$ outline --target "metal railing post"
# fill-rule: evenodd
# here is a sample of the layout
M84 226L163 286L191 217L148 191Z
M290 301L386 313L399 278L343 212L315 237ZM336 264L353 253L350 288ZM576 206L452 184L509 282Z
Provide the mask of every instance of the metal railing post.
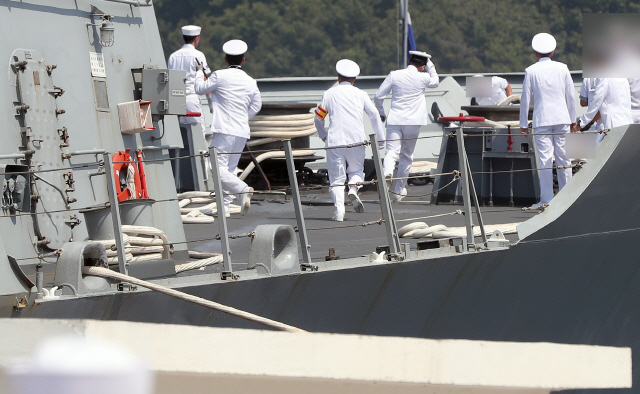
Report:
M233 273L231 255L231 251L229 245L227 226L224 205L224 197L221 183L218 160L218 155L216 146L210 147L212 173L218 217L219 228L223 260L223 271L220 276L223 280L229 277L233 277Z
M311 261L310 250L310 246L308 240L304 218L302 210L300 195L294 163L291 142L292 141L288 139L282 141L285 154L287 168L289 177L293 203L295 211L299 236L304 263L300 265L302 270L310 269L311 270L317 270L317 266L313 265Z
M128 274L126 255L122 234L122 229L119 208L115 182L120 180L116 180L114 174L112 166L112 160L109 152L103 153L103 158L105 165L105 172L112 219L116 249L118 261L119 272L126 275Z
M483 221L476 189L474 183L472 174L469 162L467 157L467 168L469 176L470 186L476 208L476 212L479 226L481 231L481 235L485 246L486 247L488 243ZM466 151L465 154L466 157Z
M475 248L475 242L473 230L473 222L470 197L469 180L470 175L468 170L466 152L464 144L462 121L456 133L458 152L460 174L461 173L460 183L465 213L465 223L467 235L467 245L466 249Z
M370 134L370 140L377 180L381 210L385 224L385 228L387 235L390 251L390 256L393 257L399 258L401 249L394 216L389 197L386 183L382 166L382 161L378 149L378 143L376 134Z

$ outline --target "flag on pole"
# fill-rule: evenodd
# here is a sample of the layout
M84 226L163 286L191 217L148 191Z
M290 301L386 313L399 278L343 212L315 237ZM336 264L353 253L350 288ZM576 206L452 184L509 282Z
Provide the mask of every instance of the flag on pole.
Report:
M410 15L408 11L407 10L406 16L407 14L406 20L407 18L406 24L407 22L407 47L406 51L407 55L407 58L409 58L409 51L413 51L417 50L414 36L412 26Z

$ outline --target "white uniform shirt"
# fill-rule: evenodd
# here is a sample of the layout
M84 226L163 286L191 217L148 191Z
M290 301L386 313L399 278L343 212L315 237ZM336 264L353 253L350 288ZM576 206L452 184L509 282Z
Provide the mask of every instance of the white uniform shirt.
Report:
M629 81L631 98L631 109L633 117L634 123L640 123L640 78L629 78L628 81Z
M623 78L595 78L595 91L592 99L589 103L587 111L580 119L582 125L586 125L600 112L602 124L606 128L610 128L633 123L631 112L631 100L629 84L627 79Z
M383 126L378 113L367 93L355 87L350 82L342 82L337 86L333 87L325 92L322 99L321 105L327 112L330 118L329 131L325 129L325 120L315 116L315 124L320 138L325 142L327 147L338 146L363 142L369 138L364 133L363 112L367 112L373 128L379 140L385 140Z
M580 88L580 92L579 96L580 100L584 100L588 103L592 102L596 90L595 83L596 78L584 78ZM600 119L594 123L590 129L591 130L599 130L605 128L602 124L602 119ZM582 127L586 126L582 123Z
M392 91L391 107L387 121L387 125L426 125L428 121L428 115L425 98L425 89L438 87L439 83L439 78L434 65L430 60L427 64L428 73L420 73L415 66L411 65L404 69L391 72L385 79L378 90L375 96L374 101L380 115L384 116L385 113L383 105L384 98Z
M505 91L509 84L507 80L501 77L493 76L492 79L492 92L491 97L476 97L476 101L478 105L496 105L503 101L507 98Z
M526 69L520 106L520 128L528 128L528 114L532 96L534 101L533 128L547 126L573 124L576 120L576 96L572 78L566 65L562 63L553 61L546 56Z
M196 59L202 63L206 73L210 75L210 70L207 64L206 59L203 53L190 44L184 44L182 48L170 55L168 62L168 69L177 69L186 71L186 94L196 94L194 86L194 83L196 75Z
M198 70L195 80L195 90L197 94L212 93L213 119L211 127L212 132L227 134L249 139L250 133L248 121L260 111L262 105L261 98L256 81L239 68L231 67L231 68L215 71L205 82L203 73Z

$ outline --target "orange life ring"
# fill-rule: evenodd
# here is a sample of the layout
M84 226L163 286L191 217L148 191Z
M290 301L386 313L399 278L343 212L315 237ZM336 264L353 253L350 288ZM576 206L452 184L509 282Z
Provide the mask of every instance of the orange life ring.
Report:
M126 149L126 151L119 151L114 154L112 158L117 197L119 202L131 199L135 199L142 198L143 192L139 173L134 161L130 155L130 149ZM135 191L135 195L132 195L131 191L126 187L126 180L129 166L133 167L134 173Z

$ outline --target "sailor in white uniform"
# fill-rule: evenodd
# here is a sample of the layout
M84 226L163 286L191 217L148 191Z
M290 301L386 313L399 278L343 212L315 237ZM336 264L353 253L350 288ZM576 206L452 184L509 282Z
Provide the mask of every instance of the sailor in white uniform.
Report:
M633 119L633 123L640 123L640 78L629 78L628 81L630 86L631 102L631 108Z
M477 97L475 98L477 105L496 105L502 102L506 99L513 94L512 89L508 81L504 78L496 76L492 76L491 97ZM482 77L482 75L475 75L479 77Z
M225 216L229 214L229 205L237 195L243 216L249 208L251 194L254 190L234 174L241 154L225 154L231 152L242 152L250 135L249 120L259 112L262 106L261 96L256 81L244 72L241 67L245 60L245 54L248 48L246 42L239 40L232 40L225 43L222 48L225 55L225 62L230 66L226 69L217 70L205 81L201 68L197 71L195 82L195 91L199 94L212 93L213 119L211 129L213 136L211 145L217 147L220 178L224 192Z
M336 70L338 74L338 85L331 88L324 93L321 104L316 110L315 125L319 136L327 147L334 147L361 143L368 139L364 132L363 117L363 111L367 113L373 128L380 140L384 140L383 126L377 111L367 93L353 86L356 78L360 72L359 66L354 61L343 59L336 63ZM345 213L344 200L344 183L348 179L349 190L348 195L356 212L360 213L364 212L364 207L357 193L360 188L356 183L364 181L364 170L365 146L358 146L351 148L343 148L327 149L326 155L330 188L330 194L336 208L332 219L336 221L343 221ZM325 129L325 118L328 114L330 121L329 129Z
M520 127L523 134L528 133L528 113L532 97L534 102L534 109L532 121L539 161L538 165L540 169L539 174L541 196L540 202L532 206L534 209L550 202L553 197L553 159L555 155L556 166L570 166L570 162L565 153L565 136L575 124L576 114L576 94L571 75L566 65L551 60L556 46L556 40L549 33L539 33L532 39L532 46L539 61L526 69L523 85L520 108ZM559 189L563 188L572 176L572 168L557 168L557 174Z
M200 99L194 88L194 84L196 73L196 66L198 62L201 64L207 76L211 73L203 53L196 49L200 40L201 27L197 26L189 25L181 28L185 44L177 51L171 54L168 61L168 68L183 70L186 72L186 112L200 113L201 117L189 117L179 116L179 122L183 124L190 124L199 123L202 128L202 132L205 133L205 122ZM211 112L213 112L210 94L207 96Z
M580 103L580 107L588 107L589 103L593 101L593 97L595 93L596 88L595 84L596 78L584 78L581 87L579 95ZM592 124L589 130L600 130L604 128L600 119L599 112L593 120L592 118ZM588 124L582 124L581 127L584 127Z
M601 119L602 125L605 129L634 123L631 111L631 99L629 83L626 78L595 78L595 90L592 98L589 102L587 112L579 119L578 123L574 126L572 131L578 131L582 125L589 124L599 113ZM598 143L604 138L604 134L598 134Z
M407 68L391 72L385 79L375 95L374 102L382 120L386 120L386 154L384 160L384 174L386 178L391 178L395 167L398 162L397 178L404 178L408 176L413 159L413 154L419 133L420 125L427 125L428 115L425 100L425 88L437 88L439 84L439 78L434 65L430 60L431 56L425 52L415 51L410 51L411 56ZM397 179L391 200L400 201L407 193L406 187L407 179ZM392 92L391 107L388 117L386 118L383 101Z

